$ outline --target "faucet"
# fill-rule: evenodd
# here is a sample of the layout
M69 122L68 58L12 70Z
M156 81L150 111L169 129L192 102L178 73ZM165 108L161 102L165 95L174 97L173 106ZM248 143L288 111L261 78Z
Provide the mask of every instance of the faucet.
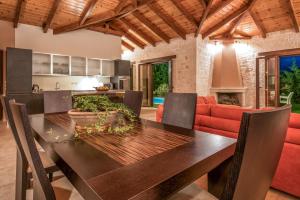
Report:
M58 82L56 82L56 85L55 90L59 90L60 88L60 83Z

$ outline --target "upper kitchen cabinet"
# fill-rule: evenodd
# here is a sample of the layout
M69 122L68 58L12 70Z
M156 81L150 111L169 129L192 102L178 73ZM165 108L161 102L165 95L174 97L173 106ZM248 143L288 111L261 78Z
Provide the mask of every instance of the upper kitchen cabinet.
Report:
M115 69L114 65L114 61L110 60L102 60L102 71L101 75L103 76L107 76L111 77L115 75L114 69Z
M7 48L6 55L7 64L6 73L6 88L7 94L26 93L31 93L32 87L32 50L25 49L11 48Z
M47 75L51 74L51 54L37 53L33 53L33 62L32 69L33 75Z
M115 76L130 76L130 61L124 60L115 60L114 63L115 72Z
M84 76L86 75L87 67L87 59L84 57L73 57L72 55L71 60L71 75L74 76Z
M88 59L88 63L87 74L90 76L96 75L100 75L101 69L101 60L97 59Z
M69 56L57 55L53 55L53 74L56 75L69 75L70 73L70 58Z

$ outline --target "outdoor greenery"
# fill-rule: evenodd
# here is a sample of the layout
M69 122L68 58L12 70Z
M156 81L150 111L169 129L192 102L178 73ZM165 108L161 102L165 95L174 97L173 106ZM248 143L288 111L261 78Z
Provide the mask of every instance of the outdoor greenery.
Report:
M74 109L80 112L93 112L97 113L98 120L96 124L92 124L80 130L85 130L76 136L83 135L96 134L100 132L106 132L114 134L124 134L130 130L134 128L134 125L137 120L137 117L134 112L124 105L125 104L111 102L107 96L103 95L93 95L89 96L78 96L74 98L74 103L73 105ZM117 113L114 115L114 119L110 119L113 113Z
M168 63L162 63L158 64L154 64L153 67L153 95L159 97L164 97L167 93L169 89L169 67Z
M280 75L280 93L286 95L287 95L291 92L294 92L293 99L292 97L293 112L297 112L300 113L300 68L297 66L296 61L297 60L293 60L292 64L289 68L289 70L282 71Z

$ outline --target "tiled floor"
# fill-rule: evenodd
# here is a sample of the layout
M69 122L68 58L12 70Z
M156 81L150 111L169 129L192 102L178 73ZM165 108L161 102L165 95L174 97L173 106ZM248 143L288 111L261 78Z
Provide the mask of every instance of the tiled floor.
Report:
M15 171L16 149L15 144L12 136L9 129L2 123L0 123L0 200L14 200L15 176ZM271 189L268 194L266 200L295 200L297 199L288 195L275 190ZM146 119L155 120L155 110L147 108L142 110L141 117ZM61 188L65 188L70 190L71 188L67 180L63 179L54 184ZM75 200L81 199L78 193L73 190L72 194L70 199ZM206 185L204 177L203 179L197 182L201 185ZM28 193L28 199L32 199L32 191Z

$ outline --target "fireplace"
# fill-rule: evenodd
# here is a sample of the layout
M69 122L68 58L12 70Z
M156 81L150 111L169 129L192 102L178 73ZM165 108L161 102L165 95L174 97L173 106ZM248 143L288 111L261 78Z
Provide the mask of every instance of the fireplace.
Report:
M239 93L226 93L218 92L217 95L217 101L219 104L234 105L241 106L240 102L241 96L243 94Z
M236 105L244 107L246 106L246 92L247 88L241 87L237 88L211 88L210 91L211 95L214 95L217 100L218 103L221 104L232 105Z

